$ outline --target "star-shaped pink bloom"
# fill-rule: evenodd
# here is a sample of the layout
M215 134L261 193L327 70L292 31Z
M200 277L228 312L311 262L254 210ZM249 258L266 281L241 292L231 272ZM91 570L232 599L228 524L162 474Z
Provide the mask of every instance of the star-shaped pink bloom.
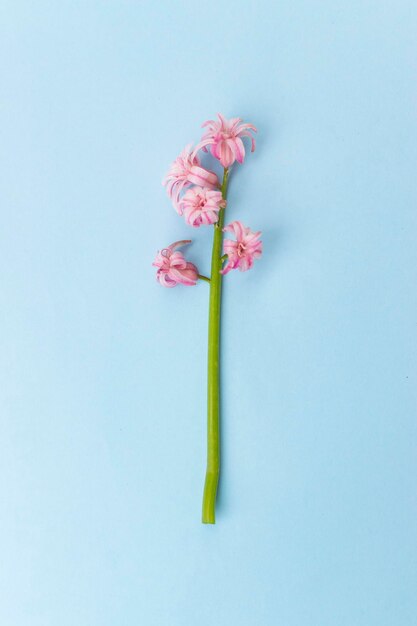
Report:
M207 146L211 146L211 152L214 157L218 159L225 168L230 167L236 160L242 164L245 156L245 148L241 137L249 137L251 140L251 151L255 151L255 140L250 133L258 131L252 124L242 123L241 118L232 118L228 120L221 114L217 113L219 121L211 120L206 121L202 126L208 128L194 151L194 155L200 149L207 151Z
M192 150L191 144L188 144L172 164L162 183L166 187L167 193L173 202L175 209L179 211L179 201L181 192L192 185L198 185L212 189L219 188L219 182L216 174L202 167L195 151Z
M224 200L220 191L195 186L187 190L179 204L180 213L184 215L186 222L193 227L198 227L202 225L209 225L217 222L220 209L226 207L226 201Z
M175 242L166 248L157 253L156 257L152 265L158 268L156 277L162 286L167 287L174 287L178 284L182 284L186 286L194 286L198 279L198 271L196 266L192 263L186 261L182 253L176 249L191 242L189 239Z
M260 239L261 235L261 231L255 232L251 231L250 228L246 227L239 221L234 221L223 229L224 232L233 232L237 240L224 239L223 250L227 256L227 262L221 273L226 275L230 270L238 268L242 272L252 268L255 259L259 258L262 253L262 242Z

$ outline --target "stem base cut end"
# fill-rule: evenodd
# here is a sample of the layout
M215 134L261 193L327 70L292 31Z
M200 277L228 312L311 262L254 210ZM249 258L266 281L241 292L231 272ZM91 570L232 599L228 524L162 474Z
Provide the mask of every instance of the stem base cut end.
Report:
M217 489L219 476L219 472L207 472L205 481L202 516L202 523L207 524L215 524L215 512Z

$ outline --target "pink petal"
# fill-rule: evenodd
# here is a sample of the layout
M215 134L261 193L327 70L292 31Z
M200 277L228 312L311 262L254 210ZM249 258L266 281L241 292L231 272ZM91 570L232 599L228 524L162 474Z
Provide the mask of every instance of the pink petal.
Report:
M225 117L220 113L217 113L217 115L221 123L224 128L227 128L227 121Z
M241 164L243 163L245 155L245 150L244 145L242 141L239 137L236 137L235 142L237 158L237 161Z
M235 159L234 153L228 144L228 139L226 143L223 141L216 146L216 151L218 156L214 155L219 159L224 168L230 167L233 163Z
M257 133L257 128L253 125L248 123L244 123L240 125L238 130L240 135L242 132L243 131L251 130L256 133Z
M251 152L254 152L255 150L256 144L255 140L249 132L245 131L244 132L240 132L239 135L241 137L249 137L251 140Z
M193 166L190 170L188 177L188 181L192 183L199 186L213 188L217 188L219 185L218 177L215 173L198 166Z
M197 154L200 149L206 150L206 146L213 144L213 140L210 136L209 138L202 139L196 146L192 154L193 159Z
M197 274L194 268L191 267L179 270L171 267L170 275L178 282L184 285L189 286L195 286L197 279ZM193 264L188 264L191 265Z
M193 241L191 240L181 240L171 244L168 248L171 251L173 251L177 249L178 248L191 243Z
M160 284L165 287L171 288L176 286L176 282L169 278L166 272L161 272L157 274L157 279Z

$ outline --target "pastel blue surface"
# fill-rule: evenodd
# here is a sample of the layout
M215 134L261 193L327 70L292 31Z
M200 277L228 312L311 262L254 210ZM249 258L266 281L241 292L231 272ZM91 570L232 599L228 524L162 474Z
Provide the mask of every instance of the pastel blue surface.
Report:
M417 136L415 76L416 2L403 0L209 2L25 2L5 0L0 7L0 64L2 76L0 161L0 261L1 265L0 440L0 623L4 626L411 626L417 624L416 386ZM264 256L252 272L230 274L225 285L223 332L223 468L216 527L201 525L200 513L205 464L205 394L208 285L167 290L156 284L151 264L156 250L178 239L194 237L188 256L208 273L211 231L190 229L174 212L160 183L168 165L187 142L199 140L201 122L218 112L242 117L259 127L257 150L232 175L228 215L264 232Z

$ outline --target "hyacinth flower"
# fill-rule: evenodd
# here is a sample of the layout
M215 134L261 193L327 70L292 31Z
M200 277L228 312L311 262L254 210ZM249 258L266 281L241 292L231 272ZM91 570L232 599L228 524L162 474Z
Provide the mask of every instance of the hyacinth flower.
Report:
M187 244L190 240L177 241L158 253L152 265L157 266L156 278L163 287L174 287L178 285L195 286L200 279L210 284L209 305L207 403L207 462L202 511L202 522L214 525L217 490L220 471L220 339L222 282L224 276L233 270L247 271L253 267L255 260L260 258L262 251L261 232L255 232L236 220L224 227L227 204L227 193L230 173L234 162L242 164L245 158L244 138L250 138L252 153L255 148L255 142L251 133L257 130L252 124L244 124L240 118L227 119L218 113L218 121L209 120L203 124L206 131L194 150L188 145L171 166L163 182L176 210L191 227L210 227L213 231L213 240L210 277L202 275L194 264L186 259L178 248ZM215 173L202 167L197 153L201 150L207 152L209 146L212 156L223 165L223 177L221 187ZM223 232L233 234L236 239L223 239Z
M203 125L207 130L200 142L196 147L193 154L202 149L207 152L207 146L210 146L212 155L219 160L224 168L229 168L236 161L242 165L245 157L245 147L242 138L248 136L251 140L251 151L255 151L255 140L250 132L257 132L257 129L251 124L244 124L240 118L232 118L228 120L218 112L218 117L219 121L211 120L206 121Z
M223 232L230 232L234 233L236 240L224 239L223 249L226 256L227 254L227 263L220 273L226 274L233 269L238 269L242 272L252 268L255 259L259 258L262 253L261 231L253 232L238 221L234 221L223 229Z
M169 287L174 287L180 284L188 286L192 286L196 285L199 275L196 266L192 263L186 261L182 252L176 249L191 242L189 239L175 242L166 248L157 253L153 266L157 267L156 277L162 286Z
M208 225L217 223L220 209L225 208L226 202L223 198L221 191L207 189L197 186L188 189L179 203L180 214L184 216L186 222L193 227L198 227L202 225Z

